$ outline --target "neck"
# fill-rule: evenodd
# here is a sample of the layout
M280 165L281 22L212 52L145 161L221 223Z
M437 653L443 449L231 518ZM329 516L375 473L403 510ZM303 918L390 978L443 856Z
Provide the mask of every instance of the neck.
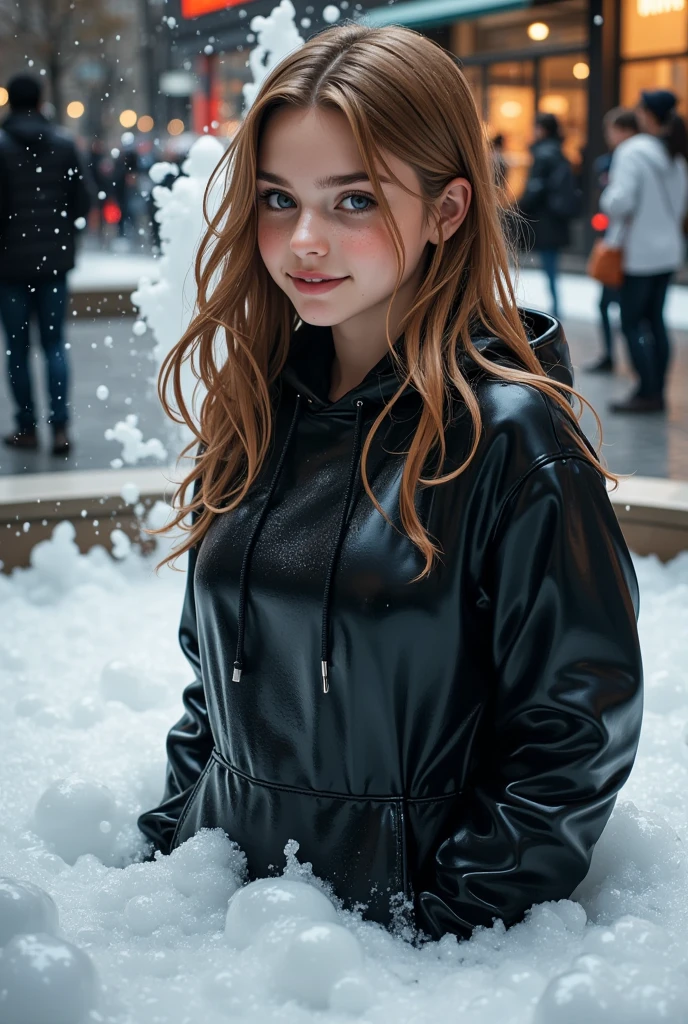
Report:
M359 384L389 350L386 327L389 299L384 301L356 316L332 327L332 333L335 352L331 374L330 401L336 401ZM414 303L423 275L423 259L415 271L400 287L392 304L389 319L389 340L394 343L401 334L400 322Z

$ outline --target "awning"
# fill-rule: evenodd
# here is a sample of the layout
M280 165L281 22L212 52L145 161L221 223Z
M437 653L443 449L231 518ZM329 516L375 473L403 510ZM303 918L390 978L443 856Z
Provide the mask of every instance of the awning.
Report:
M367 10L360 18L364 23L373 26L382 26L392 24L408 26L429 25L437 25L468 17L473 17L503 10L522 8L530 5L530 0L410 0Z

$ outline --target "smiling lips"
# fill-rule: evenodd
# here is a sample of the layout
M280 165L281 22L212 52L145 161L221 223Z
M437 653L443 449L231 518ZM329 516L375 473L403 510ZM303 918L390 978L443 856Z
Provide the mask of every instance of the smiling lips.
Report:
M315 295L331 291L346 279L346 277L335 278L317 274L307 275L301 272L287 275L293 282L298 291L304 294Z

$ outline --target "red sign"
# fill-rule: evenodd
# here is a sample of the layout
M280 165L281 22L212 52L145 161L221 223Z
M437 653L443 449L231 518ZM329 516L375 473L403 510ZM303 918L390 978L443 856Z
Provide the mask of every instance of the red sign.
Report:
M252 2L252 0L182 0L181 9L182 16L185 18L194 18L201 15L229 8L243 5Z

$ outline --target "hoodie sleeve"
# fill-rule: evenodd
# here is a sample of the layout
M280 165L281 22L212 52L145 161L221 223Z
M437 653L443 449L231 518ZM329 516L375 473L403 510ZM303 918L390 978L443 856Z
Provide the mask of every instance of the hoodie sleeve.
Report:
M633 214L636 209L640 198L642 171L641 165L633 152L620 150L616 153L610 166L609 183L600 196L599 205L601 210L614 220L624 220Z
M138 827L156 848L166 854L170 851L177 823L185 805L209 758L214 745L206 703L199 652L196 611L194 595L194 576L197 552L193 547L189 551L186 588L179 630L179 640L181 648L194 673L194 680L185 689L183 695L184 714L169 732L166 746L168 759L164 793L161 803L155 808L142 814L138 820Z
M490 753L477 767L457 812L454 831L436 850L433 888L418 895L419 925L436 938L449 931L467 938L476 925L490 926L496 917L511 925L534 903L568 898L587 873L591 856L635 759L642 717L642 668L636 624L638 604L637 585L632 563L601 479L594 467L580 459L560 457L532 471L521 483L500 517L485 585L490 599L493 689L487 705L484 749Z

